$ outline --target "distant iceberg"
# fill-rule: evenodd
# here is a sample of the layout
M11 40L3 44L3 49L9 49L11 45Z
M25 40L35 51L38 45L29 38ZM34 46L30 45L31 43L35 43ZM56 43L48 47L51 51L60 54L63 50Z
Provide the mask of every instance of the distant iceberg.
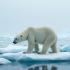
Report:
M10 61L9 60L4 58L0 58L0 65L9 64L12 62Z

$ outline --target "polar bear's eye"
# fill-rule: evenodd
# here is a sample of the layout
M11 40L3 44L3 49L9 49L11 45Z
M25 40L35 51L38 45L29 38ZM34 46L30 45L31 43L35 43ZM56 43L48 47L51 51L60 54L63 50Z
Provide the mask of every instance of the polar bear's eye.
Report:
M23 37L21 34L20 37Z

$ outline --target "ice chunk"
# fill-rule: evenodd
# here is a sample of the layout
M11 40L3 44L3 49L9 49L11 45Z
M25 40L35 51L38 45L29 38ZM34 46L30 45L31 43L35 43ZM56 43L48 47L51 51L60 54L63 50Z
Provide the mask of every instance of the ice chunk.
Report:
M21 52L17 53L5 53L0 55L0 58L5 58L13 62L14 61L18 60L18 58L23 56L23 53ZM24 56L24 58L25 58L25 57Z
M0 65L5 64L10 64L12 62L4 58L0 58Z
M25 46L23 46L11 45L11 44L7 46L9 47L1 48L0 49L0 53L15 53L23 51L26 51L27 49L27 47Z
M37 62L44 61L52 61L50 60L55 61L57 60L58 61L62 61L63 60L68 61L69 60L70 62L70 52L63 52L57 53L47 54L45 55L33 53L31 54L24 54L21 52L17 53L5 53L0 55L0 58L4 58L10 60L12 62L14 62L15 61L24 63L25 61L25 63L30 61L34 62L32 61L39 61Z
M41 54L23 54L23 56L18 58L21 59L19 60L24 59L24 56L26 56L26 57L31 59L34 60L70 60L70 52L61 52L59 53L55 53L43 55Z
M65 46L60 48L61 52L70 52L70 45L65 45Z
M43 62L48 63L58 63L59 61L59 63L68 61L69 63L70 59L70 52L62 52L58 53L50 54L45 55L35 54L23 54L20 58L20 55L17 60L19 62L22 64L26 64L35 63L41 63L41 62L45 63Z

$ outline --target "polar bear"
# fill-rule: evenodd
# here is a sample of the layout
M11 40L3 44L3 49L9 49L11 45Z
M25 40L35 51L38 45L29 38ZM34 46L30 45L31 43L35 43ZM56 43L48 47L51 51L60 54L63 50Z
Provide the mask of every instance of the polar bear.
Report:
M32 53L32 52L35 47L35 52L38 53L39 49L38 44L42 44L43 46L41 53L42 54L46 54L48 52L48 48L51 47L53 53L57 53L58 51L57 47L56 46L57 41L57 37L54 31L51 29L47 27L35 28L30 27L28 28L24 31L17 35L14 40L13 43L16 44L23 41L28 40L28 46L27 53Z

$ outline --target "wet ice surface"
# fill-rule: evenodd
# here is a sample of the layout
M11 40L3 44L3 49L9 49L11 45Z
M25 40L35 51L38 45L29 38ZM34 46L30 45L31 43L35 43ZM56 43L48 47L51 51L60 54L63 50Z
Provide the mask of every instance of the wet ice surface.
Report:
M70 60L70 39L69 38L65 38L59 39L57 45L61 51L60 53L56 54L49 54L45 55L35 54L37 53L33 54L35 53L31 54L22 54L24 53L22 52L27 50L27 45L28 47L27 42L22 42L24 43L18 44L16 45L12 44L12 41L13 39L6 37L0 37L0 70L13 70L11 69L16 70L24 70L30 68L32 65L34 69L35 66L34 65L38 66L40 69L41 70L42 69L41 66L43 66L38 64L47 64L48 66L48 70L51 70L49 69L53 67L49 67L49 65L52 66L52 63L55 67L56 68L59 70L63 70L61 69L65 70L69 68L70 70L70 62L69 64ZM54 61L50 61L51 60L55 60ZM50 60L48 61L46 60Z
M18 64L13 64L9 65L11 64L7 65L0 65L0 70L69 70L70 68L70 64L47 64L45 65L37 64L29 67L29 66L22 65L17 63ZM45 66L45 67L44 68L44 66Z

